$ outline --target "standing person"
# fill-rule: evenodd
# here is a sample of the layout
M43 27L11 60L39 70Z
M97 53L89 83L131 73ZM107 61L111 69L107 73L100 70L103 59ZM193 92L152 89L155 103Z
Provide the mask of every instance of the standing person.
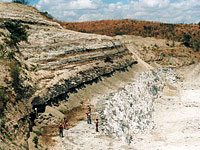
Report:
M99 123L97 118L95 122L96 126L96 132L100 132L98 130L98 125Z
M91 112L91 107L92 106L88 105L88 110L90 114Z
M59 126L59 131L60 137L63 137L63 126L61 122Z
M91 116L89 112L86 113L87 117L87 123L90 124L91 124Z
M35 109L35 116L37 119L38 115L38 111L36 107Z
M67 120L66 116L65 118L64 116L64 129L68 129Z

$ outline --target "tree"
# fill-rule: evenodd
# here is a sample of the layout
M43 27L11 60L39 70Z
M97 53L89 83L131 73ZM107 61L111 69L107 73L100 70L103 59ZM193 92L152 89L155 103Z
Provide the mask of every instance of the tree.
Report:
M29 2L28 0L12 0L13 3L17 3L26 5L30 3Z
M200 22L198 24L200 29Z
M50 20L54 19L53 16L46 11L42 12L39 13L41 14L49 19L52 19Z

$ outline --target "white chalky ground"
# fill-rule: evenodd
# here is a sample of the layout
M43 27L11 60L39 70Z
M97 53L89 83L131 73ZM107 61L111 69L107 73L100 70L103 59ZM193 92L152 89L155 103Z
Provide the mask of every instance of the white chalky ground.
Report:
M73 128L64 131L64 138L56 137L53 139L57 140L57 145L49 149L56 150L62 149L69 150L127 150L129 149L134 150L200 150L200 85L198 90L195 84L195 89L190 86L184 85L184 88L178 89L177 95L173 96L163 96L154 102L154 107L153 120L155 124L155 128L150 134L144 135L133 135L133 141L130 146L128 144L118 140L115 138L100 134L95 132L95 124L89 125L85 122L81 121L78 125Z

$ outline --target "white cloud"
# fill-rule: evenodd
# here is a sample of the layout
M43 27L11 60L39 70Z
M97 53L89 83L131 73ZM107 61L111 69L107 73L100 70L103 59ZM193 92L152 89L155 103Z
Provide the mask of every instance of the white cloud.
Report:
M47 11L57 19L64 21L86 21L106 19L134 19L141 20L156 21L172 23L196 23L200 21L200 5L199 0L177 0L172 2L171 0L126 0L126 3L123 3L124 0L118 0L114 3L108 4L110 3L105 3L101 0L39 0L36 6L40 11ZM10 0L0 0L1 1L12 1Z
M69 5L69 8L72 9L97 9L97 5L90 0L74 0L76 1L71 1Z
M13 0L0 0L0 2L11 2Z
M162 8L163 7L167 7L170 1L171 0L139 0L139 3L144 6L149 7L157 7Z

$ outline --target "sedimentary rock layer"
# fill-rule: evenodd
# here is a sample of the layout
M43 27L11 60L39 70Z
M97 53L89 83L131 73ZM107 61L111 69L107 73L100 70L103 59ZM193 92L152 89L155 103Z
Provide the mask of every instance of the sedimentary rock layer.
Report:
M0 3L0 27L1 25L0 43L7 51L18 51L14 56L20 65L20 74L19 78L20 88L25 89L26 95L30 91L29 96L22 95L21 100L13 102L12 105L9 101L5 106L4 111L3 109L4 117L2 118L5 122L5 134L0 134L0 139L6 139L6 135L13 138L17 142L22 139L19 143L21 145L19 149L23 149L23 146L27 146L26 140L28 139L31 128L32 119L30 115L33 111L33 107L38 107L38 111L44 111L46 105L50 105L54 102L67 99L67 93L84 84L96 80L102 76L110 74L118 70L120 70L132 65L136 62L129 51L119 40L106 36L80 33L63 29L60 25L54 22L46 20L34 7L13 3ZM5 46L6 44L4 39L10 37L10 31L5 28L5 22L19 22L25 26L28 37L28 42L21 42L13 49L10 45ZM6 87L4 79L2 77L3 88L12 89L11 84ZM17 135L8 131L14 131L21 134ZM15 144L13 149L17 149ZM5 77L8 78L9 75ZM10 140L6 140L4 142L8 141Z

